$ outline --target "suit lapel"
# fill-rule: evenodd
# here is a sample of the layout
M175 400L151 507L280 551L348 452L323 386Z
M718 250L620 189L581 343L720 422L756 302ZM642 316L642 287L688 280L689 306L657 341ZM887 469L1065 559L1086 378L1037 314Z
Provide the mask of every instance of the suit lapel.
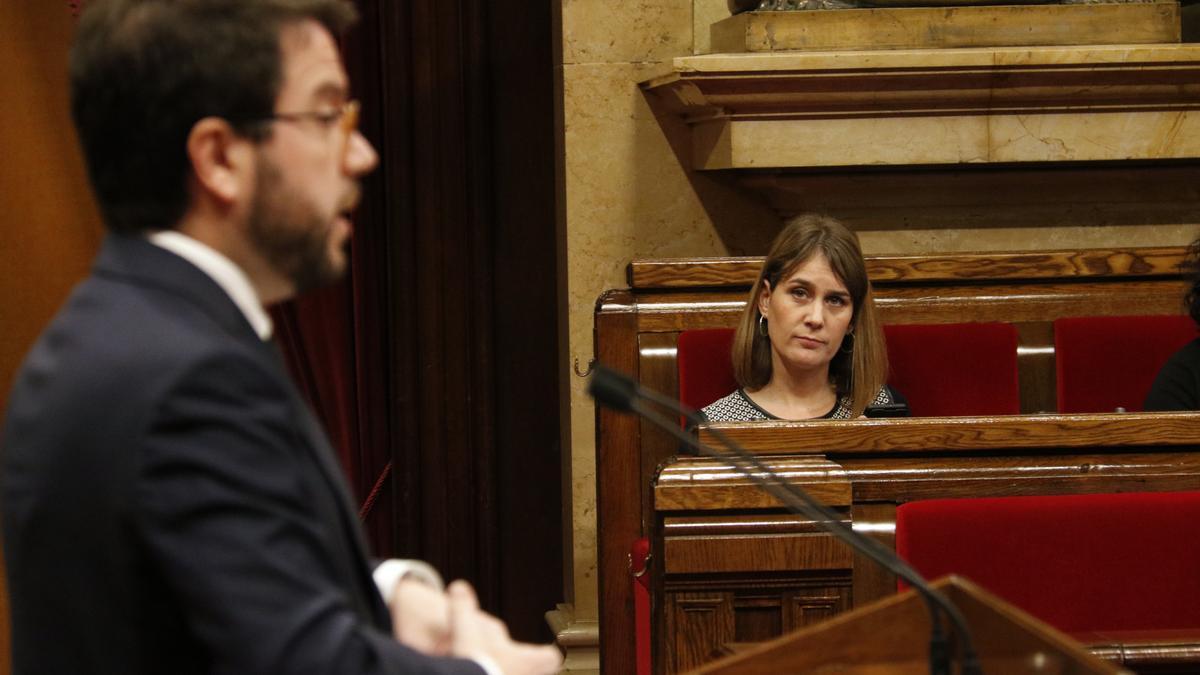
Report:
M341 507L340 511L345 529L351 533L355 547L364 564L366 563L366 547L357 518L357 510L346 483L343 470L336 458L336 453L330 444L327 435L316 420L307 403L296 388L286 369L281 352L275 343L258 341L262 351L266 354L274 370L285 383L290 398L305 436L308 440L314 455L331 490L337 495Z
M261 341L245 317L221 287L210 277L194 265L175 254L136 236L108 235L94 264L94 272L98 277L119 279L153 287L172 294L200 308L237 341Z
M96 260L94 271L97 276L121 279L156 287L198 306L237 341L251 348L275 374L288 395L308 451L339 506L337 516L351 548L354 567L365 572L370 569L365 541L353 502L341 467L327 437L294 385L275 343L262 341L245 317L221 287L208 275L184 259L139 237L108 235ZM367 574L367 579L355 579L369 607L362 608L377 620L387 626L389 619ZM369 582L370 588L360 588Z
M368 551L354 502L348 488L344 473L326 434L288 374L281 352L276 344L259 340L258 345L285 386L302 432L327 484L339 503L338 516L342 530L347 534L348 543L353 551L353 560L356 570L370 570ZM356 579L367 605L363 610L383 626L390 626L390 619L369 576L364 579Z

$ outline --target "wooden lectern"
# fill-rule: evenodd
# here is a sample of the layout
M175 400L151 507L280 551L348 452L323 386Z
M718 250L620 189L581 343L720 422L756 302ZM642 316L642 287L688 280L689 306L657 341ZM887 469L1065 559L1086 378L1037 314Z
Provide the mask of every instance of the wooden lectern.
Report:
M926 603L915 591L910 590L765 643L754 645L691 672L697 674L738 675L796 673L883 674L927 675L930 622ZM1125 673L1129 672L1095 657L1069 637L961 577L947 576L931 584L959 608L970 628L984 674L1052 673L1057 674Z

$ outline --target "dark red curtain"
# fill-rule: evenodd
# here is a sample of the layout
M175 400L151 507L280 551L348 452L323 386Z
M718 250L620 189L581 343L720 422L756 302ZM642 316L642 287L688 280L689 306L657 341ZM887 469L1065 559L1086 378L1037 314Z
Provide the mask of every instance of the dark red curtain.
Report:
M341 45L356 97L363 101L362 132L379 150L381 166L364 180L364 197L356 216L347 281L274 309L278 339L298 383L326 426L364 509L364 523L375 554L427 559L449 578L464 578L476 585L482 605L505 620L514 636L528 640L549 640L543 614L563 600L562 474L559 418L560 392L558 258L561 241L555 203L555 145L552 4L516 0L356 0L363 19Z
M392 485L390 477L392 462L388 423L386 366L388 362L386 321L380 320L381 296L379 261L362 250L373 244L374 236L361 227L351 242L350 270L344 281L272 308L276 336L293 377L324 426L351 483L374 554L383 557L396 555L391 515Z

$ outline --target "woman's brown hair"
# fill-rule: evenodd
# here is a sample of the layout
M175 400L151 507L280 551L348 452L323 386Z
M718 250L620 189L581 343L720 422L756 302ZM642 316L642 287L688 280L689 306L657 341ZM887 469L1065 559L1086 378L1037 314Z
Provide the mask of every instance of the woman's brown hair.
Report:
M822 253L835 273L851 295L853 310L850 328L830 365L831 381L839 397L850 396L852 416L858 417L874 399L886 381L888 366L885 339L873 302L871 288L858 240L855 234L834 218L825 215L805 214L789 219L775 240L752 289L735 335L732 353L734 375L741 386L754 392L769 383L772 373L771 346L768 337L759 332L760 313L757 301L767 284L773 291L801 265L817 253Z

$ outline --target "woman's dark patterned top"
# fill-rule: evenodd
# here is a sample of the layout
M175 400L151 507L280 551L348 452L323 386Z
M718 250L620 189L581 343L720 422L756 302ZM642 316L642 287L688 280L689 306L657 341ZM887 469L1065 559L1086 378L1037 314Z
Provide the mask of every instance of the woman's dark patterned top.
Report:
M755 404L745 393L743 389L739 389L703 408L702 412L709 422L771 420L780 419ZM847 396L838 397L835 407L818 419L851 419L851 399ZM898 402L899 397L886 384L879 392L871 405L882 405Z

